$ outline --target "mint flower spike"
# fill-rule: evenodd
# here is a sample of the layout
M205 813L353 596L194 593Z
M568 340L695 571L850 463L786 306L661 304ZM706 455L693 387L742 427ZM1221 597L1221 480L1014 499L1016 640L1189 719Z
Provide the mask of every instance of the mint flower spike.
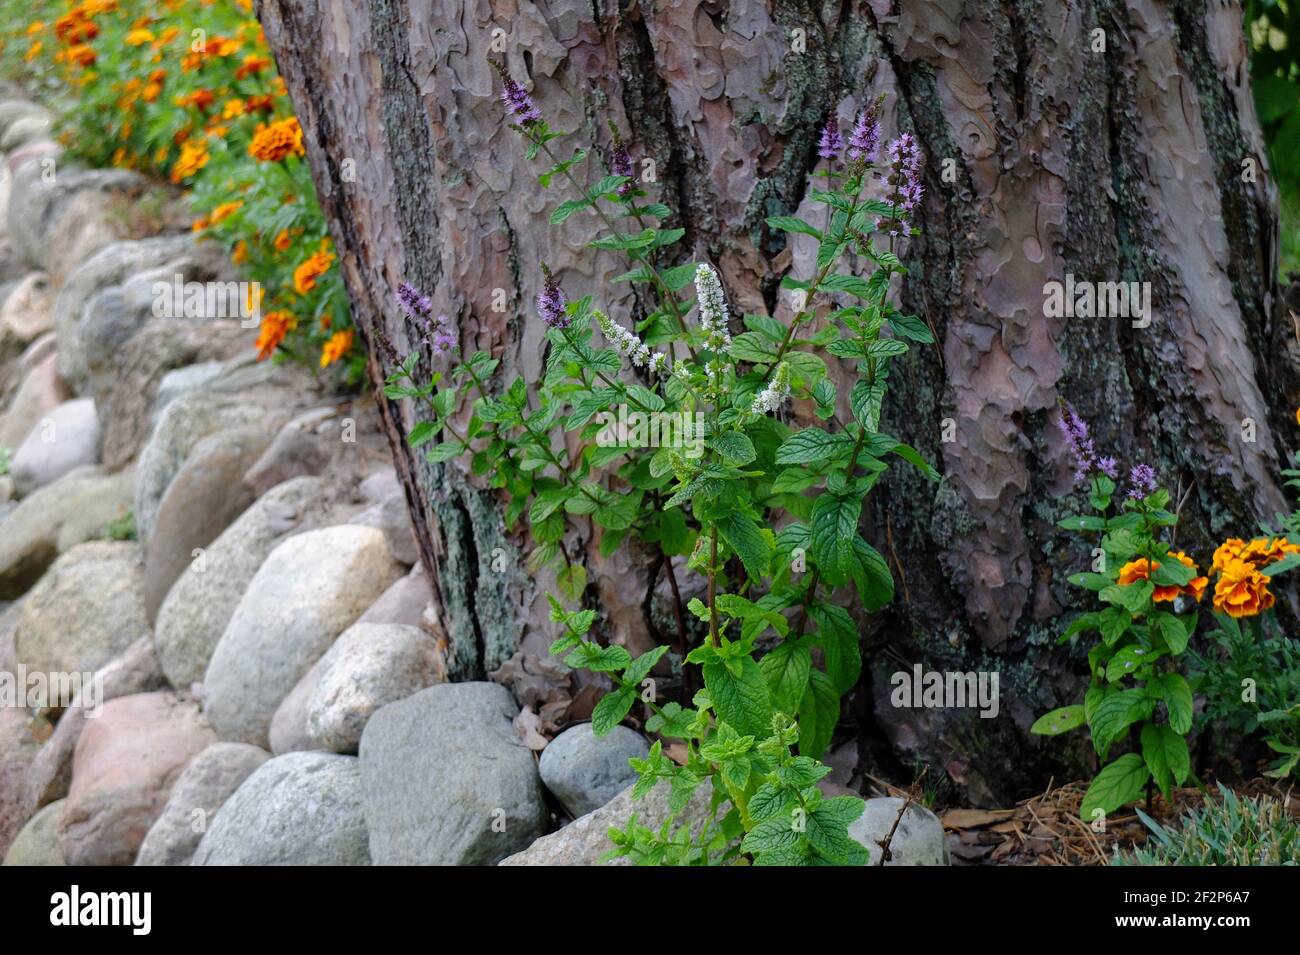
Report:
M654 372L659 373L665 370L667 365L667 355L661 352L655 352L633 333L615 322L600 310L595 310L593 316L606 340L620 353L628 357L636 367L647 367Z
M494 60L489 60L501 77L503 84L501 99L505 106L507 118L513 118L519 126L527 128L541 121L542 115L526 90L510 76L504 64Z
M752 412L759 415L763 415L775 412L781 408L789 397L791 393L789 367L787 362L783 361L778 364L772 377L765 389L755 396L751 408Z
M731 346L731 338L728 328L729 314L720 280L716 271L708 263L699 263L695 276L695 283L700 319L700 324L706 335L706 343L711 350L722 352Z
M549 327L562 330L568 327L570 319L566 309L567 299L563 291L547 266L543 263L541 267L543 275L543 287L536 300L537 309L543 320Z
M827 119L820 136L818 154L823 159L832 161L838 158L844 147L844 142L839 127L837 117L832 113Z

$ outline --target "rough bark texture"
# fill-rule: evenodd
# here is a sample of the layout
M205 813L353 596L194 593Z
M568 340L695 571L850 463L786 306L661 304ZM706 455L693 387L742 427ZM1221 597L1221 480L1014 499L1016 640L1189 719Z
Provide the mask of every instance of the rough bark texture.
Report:
M735 310L791 315L780 277L813 272L813 240L768 233L769 214L825 215L805 198L820 125L831 108L845 122L878 92L886 94L886 133L914 131L928 156L923 234L905 253L914 271L899 295L938 332L939 344L895 370L884 426L919 446L947 475L939 486L899 469L873 499L871 536L896 566L897 606L863 624L869 671L845 713L858 729L860 770L897 776L924 762L933 782L977 802L1022 796L1047 773L1087 769L1081 746L1063 766L1061 741L1024 741L1032 717L1076 694L1082 660L1054 647L1064 614L1081 605L1064 577L1085 565L1091 545L1055 529L1056 518L1079 507L1055 421L1058 398L1070 400L1093 425L1099 444L1128 463L1148 459L1185 501L1179 543L1207 563L1213 538L1248 532L1285 504L1276 479L1298 390L1289 325L1277 309L1275 196L1250 95L1239 5L1218 0L1025 0L701 3L697 0L409 3L387 0L259 0L259 11L307 133L308 155L337 243L375 381L388 363L375 332L407 345L389 291L403 279L432 291L439 309L457 320L463 349L485 348L503 359L500 384L542 366L542 331L532 313L540 260L550 263L572 296L594 292L614 315L641 309L628 287L608 282L626 262L584 249L599 223L577 215L556 231L545 220L557 192L543 194L502 116L488 54L497 27L507 38L497 56L532 92L554 128L573 130L572 145L608 144L605 116L618 123L638 159L655 159L655 192L688 231L675 257L718 263ZM475 489L461 468L428 465L401 440L420 409L385 411L425 559L434 567L452 669L464 677L495 667L521 643L541 646L546 578L529 579L491 496ZM660 569L647 553L601 560L589 538L581 540L607 635L641 647L672 631ZM889 674L917 662L943 669L1000 671L1003 710L991 721L966 711L896 709L889 704ZM1151 282L1152 325L1139 330L1123 319L1045 319L1043 283L1069 273L1082 280ZM791 51L796 30L804 31L807 52ZM1260 171L1254 183L1241 176L1245 159ZM495 289L504 290L506 311L493 311Z

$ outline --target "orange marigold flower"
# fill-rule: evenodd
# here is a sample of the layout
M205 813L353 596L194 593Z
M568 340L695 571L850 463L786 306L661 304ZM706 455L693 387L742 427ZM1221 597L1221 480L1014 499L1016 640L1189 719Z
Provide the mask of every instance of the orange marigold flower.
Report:
M94 64L97 58L97 54L93 47L83 43L70 47L66 52L67 60L75 63L83 67L88 67Z
M246 99L246 110L248 113L259 112L271 112L274 108L274 101L271 95L257 94L251 95Z
M256 343L258 361L265 360L271 356L290 330L296 325L296 319L289 311L278 310L267 313L262 319Z
M351 348L354 334L351 328L334 333L326 342L322 349L320 360L320 367L324 368L346 355Z
M1213 600L1214 609L1235 618L1254 616L1274 606L1275 598L1268 588L1269 578L1260 573L1254 565L1243 560L1229 559L1225 565L1216 584Z
M178 27L172 26L164 30L155 43L155 47L159 47L171 42L180 32Z
M79 8L71 11L54 22L56 37L62 42L69 45L80 43L94 39L100 32L98 25L88 18L83 9Z
M249 257L247 241L240 239L232 249L231 258L232 263L237 264L241 264L247 261Z
M161 84L166 78L166 73L165 69L160 68L154 70L149 77L149 82Z
M235 74L236 80L241 80L253 75L255 75L271 65L271 61L267 58L259 56L255 54L250 54L244 57L241 65L236 69Z
M334 260L334 254L322 248L311 255L296 268L294 274L294 286L299 295L305 295L315 287L317 279L328 271Z
M1172 557L1184 565L1191 568L1197 575L1185 585L1174 587L1165 587L1157 586L1154 595L1154 600L1172 600L1179 595L1191 596L1196 602L1201 599L1208 585L1208 577L1199 575L1198 568L1195 562L1183 552L1170 551L1168 556Z
M1151 562L1144 558L1140 558L1124 565L1119 572L1118 584L1127 585L1143 580L1149 579L1151 572L1154 568Z
M42 31L45 27L45 23L42 21L33 21L26 29L26 35L30 36Z
M235 200L217 205L209 214L208 219L210 224L214 225L222 221L227 218L239 209L242 205L242 200Z
M248 153L258 160L271 162L282 160L289 156L304 156L303 134L297 119L294 116L267 124L260 124L248 148Z
M288 229L283 229L275 238L273 243L274 247L277 251L285 251L290 247L292 240L290 233Z
M208 227L209 221L207 217L201 217L194 220L191 227L193 232L198 232L202 231Z
M207 140L202 137L182 142L180 154L171 172L171 181L177 183L192 176L208 164L210 159Z
M1208 577L1196 576L1185 585L1154 585L1153 600L1158 601L1170 602L1180 595L1188 595L1199 602L1208 585ZM1150 579L1152 573L1160 566L1160 562L1140 558L1126 564L1121 568L1118 580L1119 585L1127 585ZM1169 556L1196 571L1198 566L1183 552L1170 552Z
M204 52L210 56L223 58L235 54L242 46L242 40L221 36L215 36L207 44Z
M150 30L141 28L142 29L134 29L128 32L125 38L125 43L129 46L140 46L154 41L157 37Z
M1284 538L1255 538L1248 542L1238 538L1228 539L1216 549L1211 570L1222 571L1230 560L1240 560L1257 567L1265 566L1281 560L1289 554L1300 552L1300 546L1291 543Z
M1300 408L1297 408L1296 415L1295 414L1296 418L1298 424L1300 424Z
M154 102L162 92L162 84L155 82L151 82L145 86L141 94L141 98L148 102Z
M40 41L35 41L30 47L25 55L24 59L29 62L35 59L41 52L43 48L43 43Z
M214 101L215 97L211 90L205 88L177 97L174 102L178 107L186 107L192 105L205 112Z

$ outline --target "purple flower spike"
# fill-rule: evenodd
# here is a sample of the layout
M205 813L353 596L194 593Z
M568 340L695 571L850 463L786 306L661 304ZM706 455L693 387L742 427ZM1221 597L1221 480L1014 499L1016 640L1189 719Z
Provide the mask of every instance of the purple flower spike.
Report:
M869 163L874 161L880 133L880 128L875 102L860 113L849 138L847 156L850 161Z
M529 127L541 121L542 115L525 89L511 78L504 65L496 61L491 62L501 77L503 84L502 101L505 105L507 116L513 118L521 127Z
M565 294L548 268L543 264L542 268L544 279L543 288L536 300L538 311L544 321L549 327L559 329L567 328L570 320L565 308L567 301Z
M408 282L402 282L396 291L395 296L400 307L407 317L413 320L428 316L432 310L432 300Z
M628 181L621 185L617 191L620 196L628 196L634 189L634 169L631 157L623 143L619 142L615 146L610 159L610 165L613 175L628 177Z
M834 160L838 158L844 147L844 143L835 114L830 114L822 131L819 143L818 155L824 160Z
M1156 491L1156 473L1152 467L1142 462L1131 469L1129 477L1131 488L1127 494L1131 499L1141 499Z
M887 167L880 174L880 179L890 187L891 194L887 200L897 208L898 213L893 219L881 219L877 224L877 228L895 236L903 234L914 210L919 205L923 195L923 185L920 178L921 160L919 145L910 133L903 133L886 147Z

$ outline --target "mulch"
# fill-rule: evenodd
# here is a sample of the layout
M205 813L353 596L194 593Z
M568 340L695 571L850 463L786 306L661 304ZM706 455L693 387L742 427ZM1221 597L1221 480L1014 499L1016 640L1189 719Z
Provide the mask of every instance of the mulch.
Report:
M1127 850L1144 844L1150 832L1133 811L1107 818L1104 831L1099 832L1079 817L1079 810L1088 782L1076 781L1058 787L1051 782L1044 793L1019 801L1013 808L991 809L952 808L939 814L947 835L952 865L1108 865L1116 849ZM1157 792L1150 815L1159 823L1174 822L1185 813L1198 807L1212 793L1217 799L1217 788L1210 784L1207 792L1190 786L1173 790L1169 801ZM1259 778L1230 787L1241 796L1268 796L1281 800L1293 816L1300 821L1300 795L1267 779ZM878 787L890 795L907 796L908 791L876 780Z

